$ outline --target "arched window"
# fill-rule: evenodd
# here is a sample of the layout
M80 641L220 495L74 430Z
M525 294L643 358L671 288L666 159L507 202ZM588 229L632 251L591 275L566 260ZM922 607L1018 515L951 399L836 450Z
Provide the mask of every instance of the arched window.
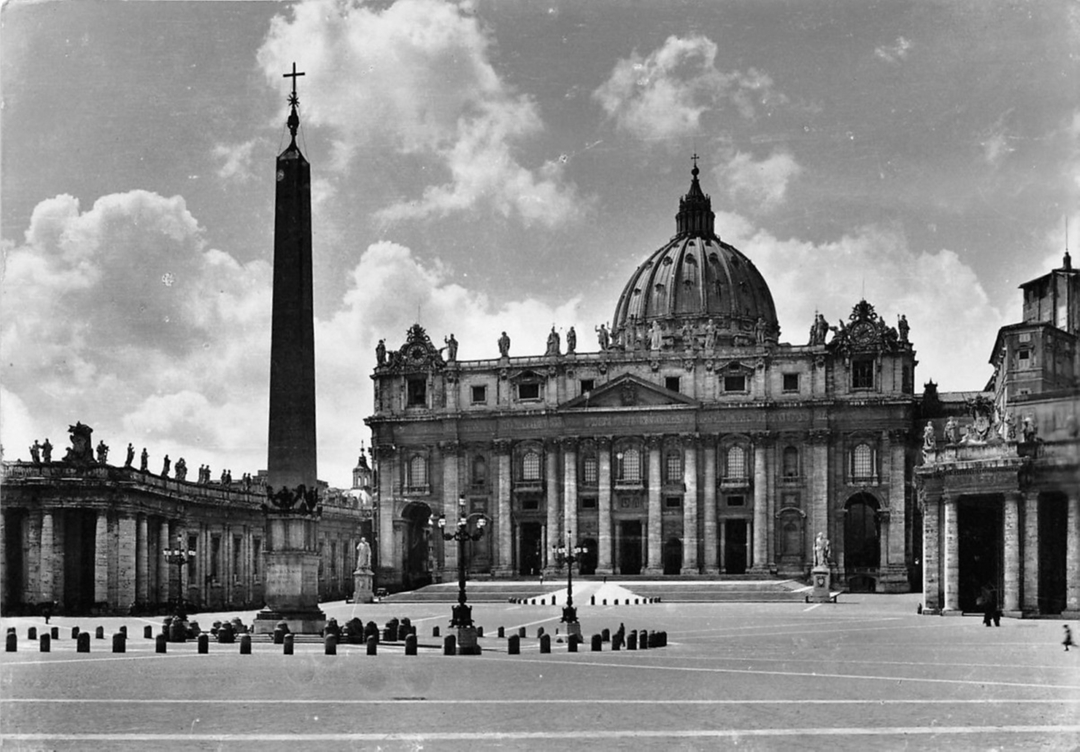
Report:
M683 481L683 473L682 456L680 451L673 449L667 452L665 459L665 470L667 483L677 483Z
M407 485L412 487L427 486L427 469L426 458L421 455L415 455L409 460L408 471Z
M640 451L636 448L630 447L617 454L618 473L617 480L625 482L639 482L641 479L641 460Z
M746 453L744 448L740 446L732 446L727 450L726 477L731 480L743 480L747 478L746 459Z
M874 466L873 449L868 443L860 443L854 449L852 453L852 476L856 479L866 480L874 478Z
M582 481L584 485L594 486L598 484L598 463L596 455L586 455L582 461Z
M798 451L795 447L789 446L784 449L783 454L782 472L783 477L790 478L798 477L799 473L799 455Z
M530 450L524 454L522 461L522 479L526 481L539 481L541 477L540 472L540 456L538 452Z

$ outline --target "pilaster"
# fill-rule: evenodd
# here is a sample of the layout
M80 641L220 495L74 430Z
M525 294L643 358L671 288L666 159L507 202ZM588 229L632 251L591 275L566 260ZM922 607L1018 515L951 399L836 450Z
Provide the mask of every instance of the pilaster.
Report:
M498 475L497 510L496 528L498 532L497 545L497 568L499 572L505 574L512 571L511 555L512 551L511 500L511 443L507 440L499 440L494 443L497 455Z
M166 561L164 552L170 548L170 538L169 523L168 519L162 519L159 527L158 542L157 571L157 601L162 602L170 600L173 596L169 591L170 564Z
M108 523L105 511L98 510L95 526L94 581L94 603L101 603L108 600Z
M716 488L717 484L716 440L715 436L710 435L703 437L704 457L703 490L703 527L704 549L704 574L719 574L719 549Z
M460 482L460 445L453 441L439 443L441 459L442 486L441 513L446 515L448 529L457 524L458 514L458 500L462 493L463 486ZM444 581L455 581L457 577L458 560L458 545L450 543L443 545L442 577ZM434 536L441 541L441 535Z
M40 542L40 582L41 588L40 601L51 602L55 600L54 577L54 518L51 510L44 509L42 515Z
M1018 613L1020 609L1020 530L1019 507L1021 498L1019 493L1007 493L1004 502L1004 590L1002 602L1002 611Z
M768 432L760 432L753 435L754 481L753 495L754 499L753 519L752 570L759 574L768 571L768 550L769 528L768 519L767 446L770 438Z
M684 450L684 479L685 491L683 499L683 551L682 574L699 574L698 555L699 540L698 533L697 451L699 442L696 436L684 436L682 441Z
M597 438L598 476L598 543L599 547L597 565L597 574L608 575L613 573L612 558L612 525L611 506L612 498L611 475L611 438L606 436Z
M1080 496L1075 488L1067 491L1067 504L1066 581L1066 611L1074 613L1080 612L1080 527Z
M148 546L148 522L144 513L137 516L136 539L136 603L145 604L148 600L148 573L149 569Z
M1023 493L1024 501L1024 543L1022 611L1030 613L1037 613L1041 611L1039 603L1039 508L1038 492L1028 491Z
M542 546L543 554L543 565L547 573L553 572L555 568L551 548L553 542L561 540L561 536L559 522L561 509L560 502L560 488L558 472L558 441L549 440L544 443L545 469L545 487L546 521L547 543Z
M957 497L953 496L948 496L943 499L944 513L944 534L943 538L944 548L943 559L944 589L944 599L943 612L959 612L959 542Z
M661 451L662 437L658 435L646 436L648 459L647 563L643 573L655 575L661 574L663 570L662 557L661 462Z
M577 449L578 441L576 437L568 437L561 440L563 471L563 494L564 530L578 536L577 513ZM576 546L576 538L571 544Z

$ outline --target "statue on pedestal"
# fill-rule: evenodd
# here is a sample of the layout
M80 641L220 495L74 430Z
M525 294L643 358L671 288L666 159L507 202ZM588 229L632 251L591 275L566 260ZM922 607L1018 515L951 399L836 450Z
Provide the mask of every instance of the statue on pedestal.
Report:
M576 353L576 333L574 328L572 325L568 331L566 337L567 353L568 355Z
M829 558L831 551L831 545L828 539L823 532L819 532L815 538L814 551L814 567L829 567Z
M504 330L498 340L498 346L501 357L508 357L511 342L509 337Z
M371 549L365 537L362 537L356 547L357 557L356 572L370 570L371 556Z

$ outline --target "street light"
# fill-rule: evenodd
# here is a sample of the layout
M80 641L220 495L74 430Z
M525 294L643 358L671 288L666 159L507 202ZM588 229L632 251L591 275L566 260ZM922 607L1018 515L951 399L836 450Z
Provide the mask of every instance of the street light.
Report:
M182 583L182 567L188 563L189 558L195 556L197 552L193 549L183 546L183 535L177 535L177 547L163 550L163 554L168 564L177 566L177 587L178 595L174 598L177 614L183 614L184 608L184 599L181 591Z
M471 614L471 607L467 605L465 563L465 541L478 541L483 535L486 519L483 515L479 515L474 533L468 530L468 521L471 516L466 514L466 498L462 495L458 501L458 521L454 532L446 532L446 515L440 515L438 519L438 527L445 541L458 541L458 604L452 610L452 618L450 625L458 628L458 641L459 651L466 654L474 652L476 645L476 636Z
M567 624L567 633L573 636L580 637L581 632L572 597L572 580L573 564L579 561L587 551L586 547L569 545L572 538L571 532L567 531L567 545L557 545L552 546L557 562L567 564L567 597L561 621Z

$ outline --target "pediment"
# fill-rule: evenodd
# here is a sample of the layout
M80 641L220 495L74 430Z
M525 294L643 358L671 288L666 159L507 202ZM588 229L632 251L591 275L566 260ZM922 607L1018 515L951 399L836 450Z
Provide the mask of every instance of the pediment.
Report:
M697 406L697 402L690 397L644 380L630 374L625 374L585 394L561 404L560 409L643 407L674 405Z

